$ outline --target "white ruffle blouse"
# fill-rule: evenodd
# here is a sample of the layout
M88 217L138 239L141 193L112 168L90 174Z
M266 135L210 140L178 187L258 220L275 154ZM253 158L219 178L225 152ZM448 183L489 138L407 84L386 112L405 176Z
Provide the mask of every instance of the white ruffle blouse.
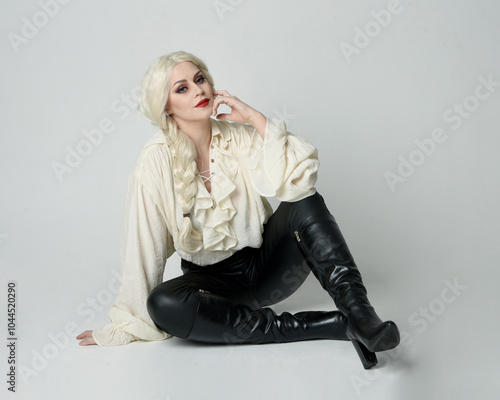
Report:
M174 185L172 170L172 156L164 134L161 130L155 133L140 152L136 163L130 175L121 231L121 286L108 313L111 323L92 332L94 339L99 346L123 345L136 340L150 341L167 339L172 336L157 329L146 310L146 299L152 289L162 282L166 261L176 250L180 257L199 265L209 265L225 259L244 247L261 247L263 226L274 212L265 197L275 197L281 201L297 201L314 194L319 163L316 148L305 139L288 132L284 120L267 119L264 141L253 126L211 119L212 135L210 150L211 194L207 189L200 176L196 177L198 189L191 217L193 225L203 236L203 249L195 254L186 253L176 245L183 216Z

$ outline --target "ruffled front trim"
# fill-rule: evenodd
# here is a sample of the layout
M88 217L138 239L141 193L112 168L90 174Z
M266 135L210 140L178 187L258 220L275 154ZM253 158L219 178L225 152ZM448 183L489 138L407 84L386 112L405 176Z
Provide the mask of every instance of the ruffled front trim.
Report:
M231 224L231 221L236 213L231 197L236 187L233 182L238 170L237 162L232 154L228 151L229 143L232 139L228 128L224 126L222 132L216 121L212 120L212 140L213 150L212 157L217 161L212 165L211 172L215 174L212 180L212 192L210 195L205 187L204 183L200 179L198 183L198 193L194 208L195 217L202 228L203 242L205 251L226 251L236 246L237 242L237 236Z

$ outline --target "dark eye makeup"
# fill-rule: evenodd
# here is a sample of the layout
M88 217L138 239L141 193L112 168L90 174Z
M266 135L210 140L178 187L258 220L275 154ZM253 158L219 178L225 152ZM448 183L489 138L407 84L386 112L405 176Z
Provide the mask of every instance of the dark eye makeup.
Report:
M197 77L195 81L197 84L201 84L201 83L205 82L205 77L202 75L201 75ZM184 93L187 89L188 88L184 86L180 86L176 91L176 93Z

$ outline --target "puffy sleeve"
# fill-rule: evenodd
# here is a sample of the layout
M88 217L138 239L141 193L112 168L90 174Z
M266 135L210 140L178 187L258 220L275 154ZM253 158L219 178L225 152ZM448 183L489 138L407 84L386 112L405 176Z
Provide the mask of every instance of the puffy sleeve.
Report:
M250 178L254 187L261 196L268 197L275 197L281 201L297 201L316 193L315 185L319 166L318 153L316 148L307 140L297 135L288 132L285 121L267 118L264 141L253 126L240 124L238 131L233 134L239 153L245 157Z
M121 249L120 253L121 273L121 283L120 288L108 313L111 323L93 332L94 339L99 346L107 346L124 345L136 340L154 341L166 339L172 336L162 331L158 330L148 314L146 303L147 297L153 288L162 282L166 260L174 251L172 240L167 228L164 214L159 205L141 181L140 177L132 172L129 181L121 231Z

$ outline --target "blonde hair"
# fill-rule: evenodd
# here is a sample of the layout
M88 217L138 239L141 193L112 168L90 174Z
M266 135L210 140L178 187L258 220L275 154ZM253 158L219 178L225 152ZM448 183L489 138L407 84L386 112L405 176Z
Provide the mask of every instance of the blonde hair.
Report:
M197 184L196 180L197 168L195 160L197 155L196 147L189 137L179 130L173 118L169 117L165 110L168 99L170 80L173 68L181 62L190 61L199 68L214 90L214 83L205 63L194 55L183 51L178 51L160 57L150 65L144 77L139 98L139 108L142 114L150 121L161 128L166 136L167 142L173 154L173 170L175 186L184 216L178 237L178 246L187 253L195 253L203 247L202 235L194 228L190 217L197 192Z

